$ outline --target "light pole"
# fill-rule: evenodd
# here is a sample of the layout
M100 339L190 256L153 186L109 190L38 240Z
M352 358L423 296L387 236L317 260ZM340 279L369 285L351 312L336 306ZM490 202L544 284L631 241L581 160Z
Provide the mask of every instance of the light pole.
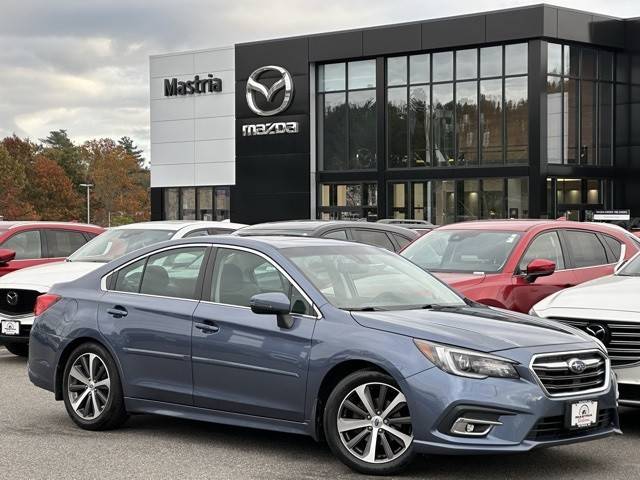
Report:
M90 222L90 189L95 185L86 183L83 183L79 185L86 188L87 196L87 224L91 223Z

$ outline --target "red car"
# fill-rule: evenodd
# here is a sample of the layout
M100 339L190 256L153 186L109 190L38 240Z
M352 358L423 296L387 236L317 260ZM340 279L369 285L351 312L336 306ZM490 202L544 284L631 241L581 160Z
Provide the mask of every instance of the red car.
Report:
M639 239L620 227L602 224L547 220L504 220L464 222L440 227L418 239L401 252L403 256L429 271L467 297L480 303L525 313L540 300L557 291L600 277L611 274L621 258L628 259L640 249Z
M63 260L80 247L96 236L102 233L104 229L98 226L76 223L54 222L17 222L1 221L0 226L0 276L27 267Z

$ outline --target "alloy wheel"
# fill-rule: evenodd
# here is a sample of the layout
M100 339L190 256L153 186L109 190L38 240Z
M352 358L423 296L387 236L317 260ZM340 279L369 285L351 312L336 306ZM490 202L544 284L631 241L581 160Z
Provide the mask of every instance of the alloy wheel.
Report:
M69 372L68 383L68 395L71 407L75 413L83 420L95 420L103 411L108 403L110 392L110 378L105 362L97 355L93 353L86 353L79 356L73 364Z
M337 429L342 443L352 456L369 463L385 463L396 459L405 453L413 441L413 437L411 419L405 396L396 388L384 383L375 382L362 384L351 391L343 400L338 410Z

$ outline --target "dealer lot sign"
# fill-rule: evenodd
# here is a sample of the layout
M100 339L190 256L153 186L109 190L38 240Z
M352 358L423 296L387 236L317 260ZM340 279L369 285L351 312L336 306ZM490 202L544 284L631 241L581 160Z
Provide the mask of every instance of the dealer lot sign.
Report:
M218 92L222 92L222 80L209 73L206 78L202 78L198 75L195 75L193 80L184 81L180 81L176 78L164 79L164 96L167 97Z

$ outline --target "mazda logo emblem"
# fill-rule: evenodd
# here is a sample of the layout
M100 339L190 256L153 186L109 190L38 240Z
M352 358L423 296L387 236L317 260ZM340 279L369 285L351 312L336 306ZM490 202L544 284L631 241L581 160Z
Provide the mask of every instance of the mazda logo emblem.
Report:
M19 298L17 293L12 291L6 294L6 300L8 305L15 306L18 304L18 300Z
M568 366L571 372L578 374L583 373L587 367L584 361L583 361L579 359L575 358L568 361Z
M246 88L246 98L249 108L258 115L263 116L270 116L278 114L286 110L292 101L294 88L292 78L288 71L282 67L270 65L261 67L252 72L247 81ZM271 103L275 95L284 88L284 96L280 105L270 110L264 110L257 106L255 95L257 93L261 94L267 101ZM276 72L280 78L268 88L259 81L262 74L270 71Z
M610 339L610 333L608 327L605 325L597 323L593 323L586 326L585 331L590 335L600 340L603 344L607 345Z

